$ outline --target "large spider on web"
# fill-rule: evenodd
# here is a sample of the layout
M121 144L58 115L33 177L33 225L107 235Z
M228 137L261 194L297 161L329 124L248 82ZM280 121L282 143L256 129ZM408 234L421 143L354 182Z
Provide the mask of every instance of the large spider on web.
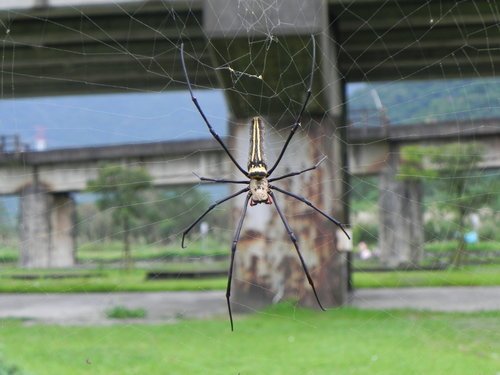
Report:
M302 107L282 148L277 159L272 167L268 169L266 164L263 144L264 132L263 120L257 115L251 121L250 134L249 157L246 170L237 162L220 137L213 129L193 93L184 59L184 43L181 44L181 62L192 101L206 124L211 134L220 145L233 163L248 180L234 180L210 178L197 176L201 181L218 183L241 184L247 185L242 189L213 203L206 211L183 232L182 241L182 247L185 248L184 244L186 235L213 209L224 202L246 193L246 197L242 212L236 228L231 249L231 255L226 294L226 298L232 331L234 328L230 300L232 278L235 254L247 208L262 203L270 205L273 203L296 250L305 274L320 308L325 310L320 301L313 282L300 250L297 239L276 199L274 191L287 195L304 203L337 225L346 235L350 239L348 234L340 222L316 207L304 197L292 193L272 184L273 182L298 175L316 169L326 157L323 158L313 166L302 170L270 178L282 159L287 148L294 134L301 124L302 117L311 95L316 51L314 35L311 35L312 47L312 65L309 84Z

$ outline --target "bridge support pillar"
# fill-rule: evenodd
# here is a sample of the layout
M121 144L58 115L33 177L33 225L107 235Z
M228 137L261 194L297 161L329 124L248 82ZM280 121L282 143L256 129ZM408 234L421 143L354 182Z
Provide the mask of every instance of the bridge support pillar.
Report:
M20 203L20 237L21 242L20 253L20 267L30 268L69 267L74 266L75 260L74 254L75 250L74 222L75 204L69 193L55 194L48 193L46 189L39 185L33 184L22 189Z
M343 199L343 152L345 143L335 132L336 126L343 125L342 79L334 68L337 57L335 39L328 17L329 6L326 0L300 0L278 1L271 11L255 2L245 7L236 2L216 0L204 3L204 30L211 39L215 65L228 68L220 70L218 77L224 87L231 89L225 92L234 123L230 124L231 148L245 169L248 156L250 118L259 115L268 121L264 138L268 155L268 168L272 166L291 129L294 119L301 109L313 68L312 95L305 112L318 117L303 118L302 125L295 135L273 176L310 167L325 155L329 158L319 169L282 181L277 181L276 185L306 198L323 210L345 222ZM299 300L302 305L318 307L296 251L273 204L259 204L248 209L237 251L233 281L233 308L252 310L283 299ZM347 293L347 264L344 254L337 250L338 228L307 205L276 191L275 197L293 229L303 256L324 306L342 305L345 301ZM233 200L234 223L240 217L245 197ZM317 47L313 55L313 41ZM241 173L235 168L235 175Z
M232 306L235 311L250 311L281 300L298 300L301 305L317 308L318 306L297 254L273 203L269 205L261 204L248 208L237 250L233 280ZM328 158L318 169L274 183L279 187L305 197L318 207L343 222L342 169L340 165L342 144L334 134L335 128L333 118L325 117L302 122L303 126L295 135L280 164L272 176L277 176L293 171L301 170L316 164L324 155ZM337 306L345 303L347 294L347 269L346 254L339 251L337 240L344 235L336 226L307 205L291 197L275 191L275 197L297 238L300 249L311 275L323 306ZM230 131L237 160L247 160L250 120L242 120L230 125ZM268 166L271 166L290 131L290 127L273 128L268 125L265 140L268 146L273 146L268 155ZM241 214L244 202L244 195L238 199L233 200L233 223L237 222Z
M399 153L396 149L390 152L387 164L380 177L379 214L379 246L381 253L381 260L386 266L393 267L408 265L418 265L423 255L423 227L422 204L422 186L420 181L406 181L398 180L396 176L398 171L399 159Z
M75 225L76 205L74 200L70 193L59 193L57 194L52 194L51 225L51 240L50 267L71 267L75 265L76 238L74 229Z

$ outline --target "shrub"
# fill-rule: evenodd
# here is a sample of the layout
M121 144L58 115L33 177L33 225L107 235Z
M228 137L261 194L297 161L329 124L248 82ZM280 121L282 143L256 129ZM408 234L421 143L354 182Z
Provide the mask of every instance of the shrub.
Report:
M373 223L371 224L355 224L352 229L353 244L357 244L363 241L368 244L376 244L378 240L378 223Z
M113 319L138 319L146 317L146 310L142 308L132 309L122 306L116 306L106 311L106 317Z
M25 373L24 372L20 370L17 366L13 366L7 365L0 359L0 375L22 375Z

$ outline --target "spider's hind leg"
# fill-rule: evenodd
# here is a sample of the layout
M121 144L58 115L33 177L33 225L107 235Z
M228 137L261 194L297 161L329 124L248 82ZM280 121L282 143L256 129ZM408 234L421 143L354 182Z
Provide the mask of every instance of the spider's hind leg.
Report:
M319 213L338 226L344 233L348 239L351 239L349 235L343 225L337 220L327 214L315 206L314 204L303 197L285 190L273 185L270 185L270 189L271 188L280 192L284 194L292 197L304 203Z
M246 213L251 194L248 194L246 198L242 213L237 226L233 240L231 251L230 265L226 293L226 297L231 326L232 332L234 329L232 313L230 301L231 289L232 278L234 262L235 255L243 223Z
M324 311L326 311L322 305L320 301L312 279L304 260L299 248L298 242L282 211L275 198L275 197L271 190L269 193L273 200L277 211L293 244L296 250L298 255L307 279L311 287L317 302L320 308Z
M199 222L213 209L222 203L248 191L249 189L250 188L246 187L235 193L228 196L217 201L208 208L200 217L185 230L182 235L181 247L185 249L184 241L185 243L185 238L186 236L195 225Z

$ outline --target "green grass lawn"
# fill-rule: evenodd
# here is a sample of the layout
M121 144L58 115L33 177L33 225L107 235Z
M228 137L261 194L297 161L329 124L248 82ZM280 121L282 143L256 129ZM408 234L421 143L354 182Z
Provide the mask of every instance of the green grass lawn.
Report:
M228 256L229 252L228 246L208 237L204 243L200 240L187 243L187 247L182 249L180 243L163 246L159 245L141 244L132 244L131 254L135 261L153 260L166 260L174 258L192 258L222 256ZM123 244L119 241L112 241L108 242L102 242L86 243L79 246L77 250L77 261L80 263L91 263L95 264L115 262L121 262L123 258ZM0 245L0 263L15 263L18 261L19 251L16 247Z
M208 237L205 242L197 241L187 243L187 247L183 249L179 243L166 246L143 244L132 244L131 254L135 260L150 260L165 259L183 257L195 257L228 256L229 247ZM83 244L78 248L77 255L78 262L118 262L122 260L123 254L123 245L120 241L104 242L100 242Z
M463 314L387 311L380 312L343 309L324 312L307 311L285 304L251 316L237 317L235 331L230 331L227 317L203 321L183 321L177 324L163 325L149 325L127 324L102 327L71 327L32 325L18 321L0 320L0 358L7 364L16 366L29 375L81 374L112 375L144 374L153 375L225 374L258 375L382 374L387 375L497 374L500 369L500 312Z
M353 283L356 288L371 288L394 287L422 287L445 286L487 286L500 285L500 264L491 264L493 265L468 266L458 269L450 269L439 271L409 271L379 272L355 272L353 276Z
M437 241L425 243L424 248L426 251L438 253L443 252L451 252L456 250L458 246L458 241ZM500 242L496 241L489 241L487 242L479 242L472 244L468 244L466 250L473 253L477 252L486 251L500 251Z
M17 262L18 259L19 249L15 247L11 246L0 245L0 264L5 263L13 263Z
M143 244L132 244L132 256L136 261L143 260L166 260L174 258L183 258L225 256L229 256L229 249L228 245L215 240L211 238L207 238L204 244L200 240L187 243L188 247L183 250L179 244L173 244L166 246ZM92 263L97 264L101 263L118 262L122 261L122 243L118 241L111 241L109 242L102 242L86 243L78 246L77 257L79 263ZM437 255L455 250L457 245L457 241L445 241L441 242L430 242L425 244L426 251ZM468 245L467 251L472 255L479 252L488 252L500 250L500 242L491 241ZM11 246L4 246L0 245L0 263L13 263L17 262L18 256L18 249Z
M224 289L226 284L226 278L192 279L177 279L150 281L146 280L146 270L140 269L134 269L127 271L114 269L98 270L71 270L66 271L56 270L38 270L0 269L0 293L86 293L90 292L153 291L205 290L217 290ZM42 278L32 280L14 279L11 275L21 275L24 274L40 274ZM85 277L57 278L43 278L43 276L54 272L58 274L81 275ZM90 273L93 277L87 277Z
M225 289L227 280L226 276L222 277L202 279L194 279L146 280L146 269L134 269L127 271L116 269L68 270L26 270L11 268L0 268L0 293L55 293L141 291L215 290ZM453 269L441 271L382 272L367 273L359 272L354 273L353 279L355 288L406 287L455 286L483 286L500 285L500 265L467 266L461 269ZM184 270L198 270L227 269L227 264L222 262L204 264L185 264L179 263L165 264L157 269L174 272ZM11 276L25 275L40 275L40 278L30 280L16 279ZM44 278L53 273L60 275L65 274L72 276L68 278Z

